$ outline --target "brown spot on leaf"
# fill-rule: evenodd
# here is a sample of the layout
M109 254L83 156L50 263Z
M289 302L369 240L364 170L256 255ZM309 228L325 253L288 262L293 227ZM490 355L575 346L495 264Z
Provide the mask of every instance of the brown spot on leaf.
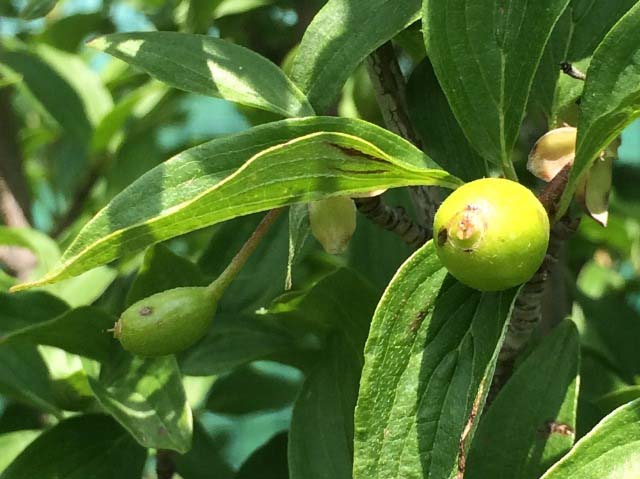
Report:
M548 420L544 425L538 432L539 432L541 438L546 439L552 435L550 434L556 434L574 437L574 431L571 426L563 423L559 423L552 420Z

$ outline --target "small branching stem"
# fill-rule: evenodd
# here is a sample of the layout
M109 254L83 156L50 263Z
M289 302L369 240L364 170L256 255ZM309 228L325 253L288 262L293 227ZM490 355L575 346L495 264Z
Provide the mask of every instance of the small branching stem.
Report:
M406 243L412 247L417 248L423 245L432 237L432 230L422 226L412 221L405 211L403 207L391 207L385 204L380 196L366 198L355 198L354 201L359 211L374 223L386 230L395 233Z
M381 46L368 57L367 64L377 101L387 128L415 145L416 147L421 148L421 143L411 123L407 112L405 92L406 88L405 79L400 68L392 43L388 42ZM440 202L440 198L436 187L428 187L419 186L410 188L411 197L420 225L430 225Z
M225 269L207 288L215 295L217 301L224 291L237 275L260 243L269 230L272 225L283 211L283 208L277 208L268 212L258 225L252 235L244 244Z

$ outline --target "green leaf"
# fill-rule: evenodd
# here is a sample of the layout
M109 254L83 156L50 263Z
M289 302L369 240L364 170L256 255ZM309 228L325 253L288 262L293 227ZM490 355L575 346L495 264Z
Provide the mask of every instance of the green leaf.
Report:
M20 12L20 17L26 20L32 20L47 15L56 5L58 3L57 0L28 0L22 8Z
M109 267L100 267L55 285L50 285L40 289L56 296L73 307L83 306L91 303L100 296L114 279L117 273ZM38 264L31 273L30 277L36 278L41 276L53 267L60 260L60 251L54 240L37 230L30 228L17 228L0 226L0 244L5 245L25 247L35 254Z
M579 181L587 173L590 166L600 153L605 148L619 135L624 128L640 115L640 44L635 39L634 35L640 23L640 3L636 3L616 24L609 32L595 51L588 70L582 98L580 119L578 123L578 134L576 142L576 156L557 214L559 218L566 211Z
M296 397L301 386L301 374L293 368L273 363L255 363L235 370L228 375L216 380L210 390L206 405L207 410L220 414L246 414L258 411L280 409L291 405Z
M21 430L0 435L0 473L42 432L38 430Z
M328 324L333 329L315 367L309 372L294 407L289 436L289 466L291 479L315 478L350 479L353 465L353 419L363 361L363 350L371 317L378 297L372 288L361 278L349 270L341 269L323 279L308 292L296 308L296 313Z
M162 82L179 89L200 94L224 98L234 102L274 112L287 117L312 116L314 112L305 97L276 65L253 51L226 41L207 36L170 32L136 32L112 34L92 40L89 45L112 55L142 69Z
M496 293L482 293L469 289L449 277L437 258L433 243L429 242L415 253L399 270L382 297L373 318L365 351L365 362L355 416L354 479L367 479L397 477L410 478L449 478L459 467L457 460L465 428L474 425L470 418L480 413L489 385L510 312L517 289Z
M107 330L115 324L115 318L99 309L91 307L82 307L64 313L51 319L42 321L10 330L4 330L0 340L0 345L8 341L23 339L38 344L54 346L69 352L98 360L107 360L112 352L115 341L112 336Z
M636 0L617 0L609 2L600 2L589 0L573 0L558 22L549 41L538 70L531 97L532 101L538 105L549 120L549 128L561 127L564 122L576 124L578 108L576 103L583 89L584 82L561 73L559 67L562 62L569 62L576 68L583 72L587 71L593 52L609 30L632 5L636 3Z
M21 289L49 283L73 276L160 241L236 217L298 202L306 202L340 194L344 195L384 188L411 185L437 185L454 188L462 184L459 180L441 169L428 157L409 143L392 133L362 121L327 117L317 117L308 119L286 120L254 128L246 132L212 141L186 151L148 172L114 199L85 226L64 254L60 265L41 280L15 289Z
M261 7L271 4L274 0L223 0L218 3L213 12L213 18L216 19L226 16L239 14Z
M91 139L91 151L99 153L105 151L114 153L121 144L124 137L123 132L125 125L133 118L139 118L145 115L164 98L168 90L166 86L157 81L151 81L125 95L113 108L110 112L106 114L96 126Z
M98 122L113 106L111 95L101 82L98 76L79 56L60 51L43 44L31 49L16 41L3 43L3 49L0 53L0 63L5 65L23 78L22 86L26 87L49 115L54 118L67 133L76 141L83 144L90 139L92 129Z
M58 49L70 52L76 52L83 43L88 37L97 33L109 33L115 28L110 19L101 12L94 12L90 13L80 13L62 17L47 23L42 33L35 36L38 42L42 42Z
M282 479L291 477L287 463L287 451L288 439L286 433L280 433L271 438L266 444L255 450L252 454L242 465L240 469L236 474L235 479Z
M616 410L599 423L596 427L579 441L569 453L543 475L541 479L636 479L640 471L640 400L636 400Z
M65 479L85 478L100 479L111 479L115 477L122 479L137 479L141 477L146 455L146 451L135 444L129 434L108 417L99 415L84 415L70 418L58 424L41 435L27 447L3 473L2 479L22 479L30 477Z
M316 16L307 29L298 49L293 66L292 77L296 83L305 93L317 112L324 113L334 104L345 82L358 65L373 51L419 18L420 0L329 0Z
M455 117L439 84L432 67L427 59L418 65L411 74L407 86L407 98L408 112L415 129L424 144L425 152L446 170L466 181L482 178L488 175L486 163L470 145Z
M209 436L200 423L194 421L193 440L193 447L185 454L180 454L175 458L176 470L183 479L203 479L207 478L224 479L231 479L235 477L231 467L223 461L220 441L216 442Z
M109 361L103 362L98 376L97 365L86 363L85 370L89 376L89 384L99 402L142 446L160 449L169 449L184 453L190 449L192 433L192 416L186 397L177 363L173 355L151 359L136 358L121 351L112 355Z
M534 76L547 41L556 22L568 4L570 0L553 0L529 2L514 0L497 3L493 0L457 0L449 1L425 0L423 4L423 24L426 48L441 86L462 129L472 145L485 160L502 166L507 174L511 169L511 152L517 139Z
M475 435L466 465L466 476L470 479L509 477L520 479L536 479L550 466L571 449L574 439L576 418L579 344L577 330L571 321L565 321L526 357L482 417Z
M635 385L633 386L626 386L606 394L595 401L596 404L603 412L608 413L619 407L636 399L640 398L640 385Z
M353 415L358 394L358 387L362 366L362 351L354 351L353 346L343 334L335 333L329 337L327 346L318 359L317 367L311 371L296 402L293 413L290 434L289 458L291 479L302 479L310 477L328 479L350 479L353 465Z
M184 258L174 253L165 246L161 245L156 245L146 250L142 265L127 295L126 305L130 306L136 302L159 292L179 287L194 286L205 286L209 283L196 265Z
M209 333L195 345L180 355L180 363L181 369L185 375L198 376L207 376L223 373L253 361L263 359L296 350L299 346L294 335L290 334L280 326L269 316L218 312Z
M308 237L310 232L310 226L308 217L309 213L308 206L304 203L289 206L289 247L287 265L287 274L285 282L285 289L290 290L293 286L293 270L295 266L300 259L300 255Z
M60 414L54 403L49 374L45 363L35 346L24 342L15 342L0 345L0 393L30 405L40 410L54 414Z
M18 329L30 327L39 323L50 320L68 311L69 308L67 304L54 296L44 292L37 291L12 294L0 293L0 339L6 334Z

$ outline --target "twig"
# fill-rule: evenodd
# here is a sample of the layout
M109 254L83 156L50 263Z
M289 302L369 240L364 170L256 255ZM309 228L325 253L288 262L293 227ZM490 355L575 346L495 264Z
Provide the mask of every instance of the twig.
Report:
M208 287L212 291L219 295L223 293L226 288L237 275L256 248L269 230L271 226L284 210L283 208L277 208L269 211L260 222L250 237L244 244L225 269Z
M516 358L526 346L534 330L542 318L542 301L546 283L558 259L562 247L577 229L579 222L579 218L574 218L567 214L551 227L549 243L545 257L541 266L531 279L524 285L516 300L509 324L504 342L498 357L494 376L488 396L487 404L493 400L511 375ZM566 185L570 169L568 164L547 186L538 197L552 219L555 214L558 202Z
M175 467L174 454L172 451L163 449L158 449L156 455L156 469L157 479L170 479L174 476L175 472Z
M30 227L29 214L30 206L27 186L22 167L22 160L16 140L17 136L16 124L7 91L0 91L0 217L5 225L11 227ZM35 255L30 251L24 248L12 247L0 247L0 260L19 280L25 280L37 263Z
M369 73L376 95L376 99L388 129L401 136L419 148L423 147L411 124L407 112L405 94L406 87L405 80L399 65L392 43L388 42L381 46L370 55L367 62ZM415 207L420 225L430 225L440 202L438 191L436 187L428 187L419 186L410 188L411 197Z
M359 211L376 224L386 230L399 235L402 240L410 246L417 248L421 246L431 238L432 234L431 229L422 226L412 221L405 211L403 207L390 207L384 204L380 196L375 196L366 198L354 198L355 203Z
M69 207L62 217L57 223L51 234L52 238L58 236L76 220L83 211L89 195L100 178L109 160L109 156L103 156L94 164L85 177L82 183L77 189Z

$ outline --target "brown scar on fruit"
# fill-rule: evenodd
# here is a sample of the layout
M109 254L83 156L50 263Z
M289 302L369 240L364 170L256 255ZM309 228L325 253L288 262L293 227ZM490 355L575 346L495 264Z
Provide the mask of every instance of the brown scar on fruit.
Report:
M549 419L539 431L540 437L546 439L555 433L560 435L573 437L575 433L572 427L564 423L559 423Z
M153 308L149 306L144 306L139 310L139 314L142 316L148 316L152 314L153 312Z
M448 232L446 228L442 228L438 233L437 237L437 241L439 246L443 246L446 242L448 238Z

